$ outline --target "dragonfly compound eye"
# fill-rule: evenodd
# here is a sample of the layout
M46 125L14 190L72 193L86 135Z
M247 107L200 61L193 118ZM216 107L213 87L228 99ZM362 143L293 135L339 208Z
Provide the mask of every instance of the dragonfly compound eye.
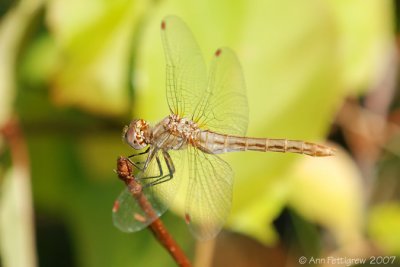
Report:
M139 119L141 120L136 120L132 121L126 130L124 130L124 137L127 143L135 149L139 150L142 149L148 145L148 141L146 137L149 126L147 122L143 120Z

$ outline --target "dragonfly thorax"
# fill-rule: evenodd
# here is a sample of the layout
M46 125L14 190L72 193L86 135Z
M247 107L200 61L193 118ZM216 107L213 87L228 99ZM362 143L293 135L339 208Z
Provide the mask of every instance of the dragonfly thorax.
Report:
M183 117L183 118L176 114L170 114L168 120L167 125L166 125L168 130L173 134L177 136L183 137L183 138L188 140L191 141L195 140L195 139L200 131L200 130L197 124L193 121L189 119Z
M151 129L150 128L149 124L145 121L141 119L137 119L139 120L133 120L129 125L124 128L123 133L123 137L127 143L135 149L138 150L142 149L147 146L150 142Z

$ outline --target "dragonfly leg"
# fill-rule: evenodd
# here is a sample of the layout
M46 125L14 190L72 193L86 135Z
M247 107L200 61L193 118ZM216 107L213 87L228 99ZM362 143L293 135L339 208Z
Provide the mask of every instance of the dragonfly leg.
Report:
M160 160L158 156L156 156L156 161L158 166L159 172L159 174L157 175L145 177L138 178L139 180L146 179L158 179L156 178L160 179L164 176L163 171Z
M170 175L172 179L174 172L175 174L175 167L173 162L168 152L167 151L163 151L164 161L165 159L166 164L170 174Z
M145 171L143 170L145 169L137 164L145 164L145 160L144 162L136 162L132 161L132 158L149 153L150 147L149 147L144 151L139 153L133 154L127 157L130 163L136 168L141 171Z
M145 185L145 187L150 186L152 186L163 183L172 179L175 172L175 167L171 158L168 152L167 151L163 151L163 156L169 172L168 174L164 175L162 169L161 164L158 157L156 157L160 172L160 176L154 181Z
M132 158L140 155L147 154L149 152L150 148L151 147L147 147L145 151L138 153L133 154L129 156L128 157L128 158Z

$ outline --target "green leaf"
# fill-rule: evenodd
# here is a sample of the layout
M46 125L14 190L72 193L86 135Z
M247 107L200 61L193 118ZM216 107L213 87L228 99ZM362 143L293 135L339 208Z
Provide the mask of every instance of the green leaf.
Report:
M355 92L362 93L374 86L378 86L385 79L387 79L387 74L395 66L396 49L394 34L394 26L393 1L387 1L375 0L369 1L357 0L343 1L329 0L327 8L331 11L335 19L335 27L339 37L337 44L338 53L344 84L349 93Z
M364 206L364 191L361 174L353 160L342 151L338 151L334 157L320 159L307 157L297 161L292 171L289 175L291 180L291 189L288 195L288 204L292 207L305 218L324 227L329 230L336 240L339 245L346 248L357 247L362 241L363 232Z
M369 216L368 225L368 232L372 240L388 255L400 255L400 230L399 226L400 222L400 203L391 202L393 203L388 203L376 205L371 208Z
M5 15L2 19L0 26L0 87L0 126L2 126L10 117L16 93L16 87L15 80L16 76L14 71L16 67L17 57L21 43L31 22L32 19L37 13L42 4L42 1L38 0L34 1L21 1Z
M128 1L124 0L107 2L91 1L59 1L49 1L48 23L59 48L58 70L54 76L52 94L57 104L64 105L74 105L93 112L111 115L122 115L128 110L129 98L129 68L133 47L134 35L143 12L143 8L147 5L147 1Z

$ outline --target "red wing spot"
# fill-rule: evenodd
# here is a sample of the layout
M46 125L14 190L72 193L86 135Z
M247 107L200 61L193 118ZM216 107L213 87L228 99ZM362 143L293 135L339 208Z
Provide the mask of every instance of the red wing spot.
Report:
M166 26L166 25L165 21L162 21L161 25L161 29L164 30L165 30Z
M146 222L146 218L140 214L136 213L134 214L134 218L137 222L138 221L142 223L145 223Z
M218 57L219 57L222 51L220 50L222 49L218 49L215 53L215 56Z
M119 208L119 202L117 199L114 203L112 210L113 214L114 213L118 212Z
M185 220L186 224L189 224L191 221L190 215L186 213L185 216Z

